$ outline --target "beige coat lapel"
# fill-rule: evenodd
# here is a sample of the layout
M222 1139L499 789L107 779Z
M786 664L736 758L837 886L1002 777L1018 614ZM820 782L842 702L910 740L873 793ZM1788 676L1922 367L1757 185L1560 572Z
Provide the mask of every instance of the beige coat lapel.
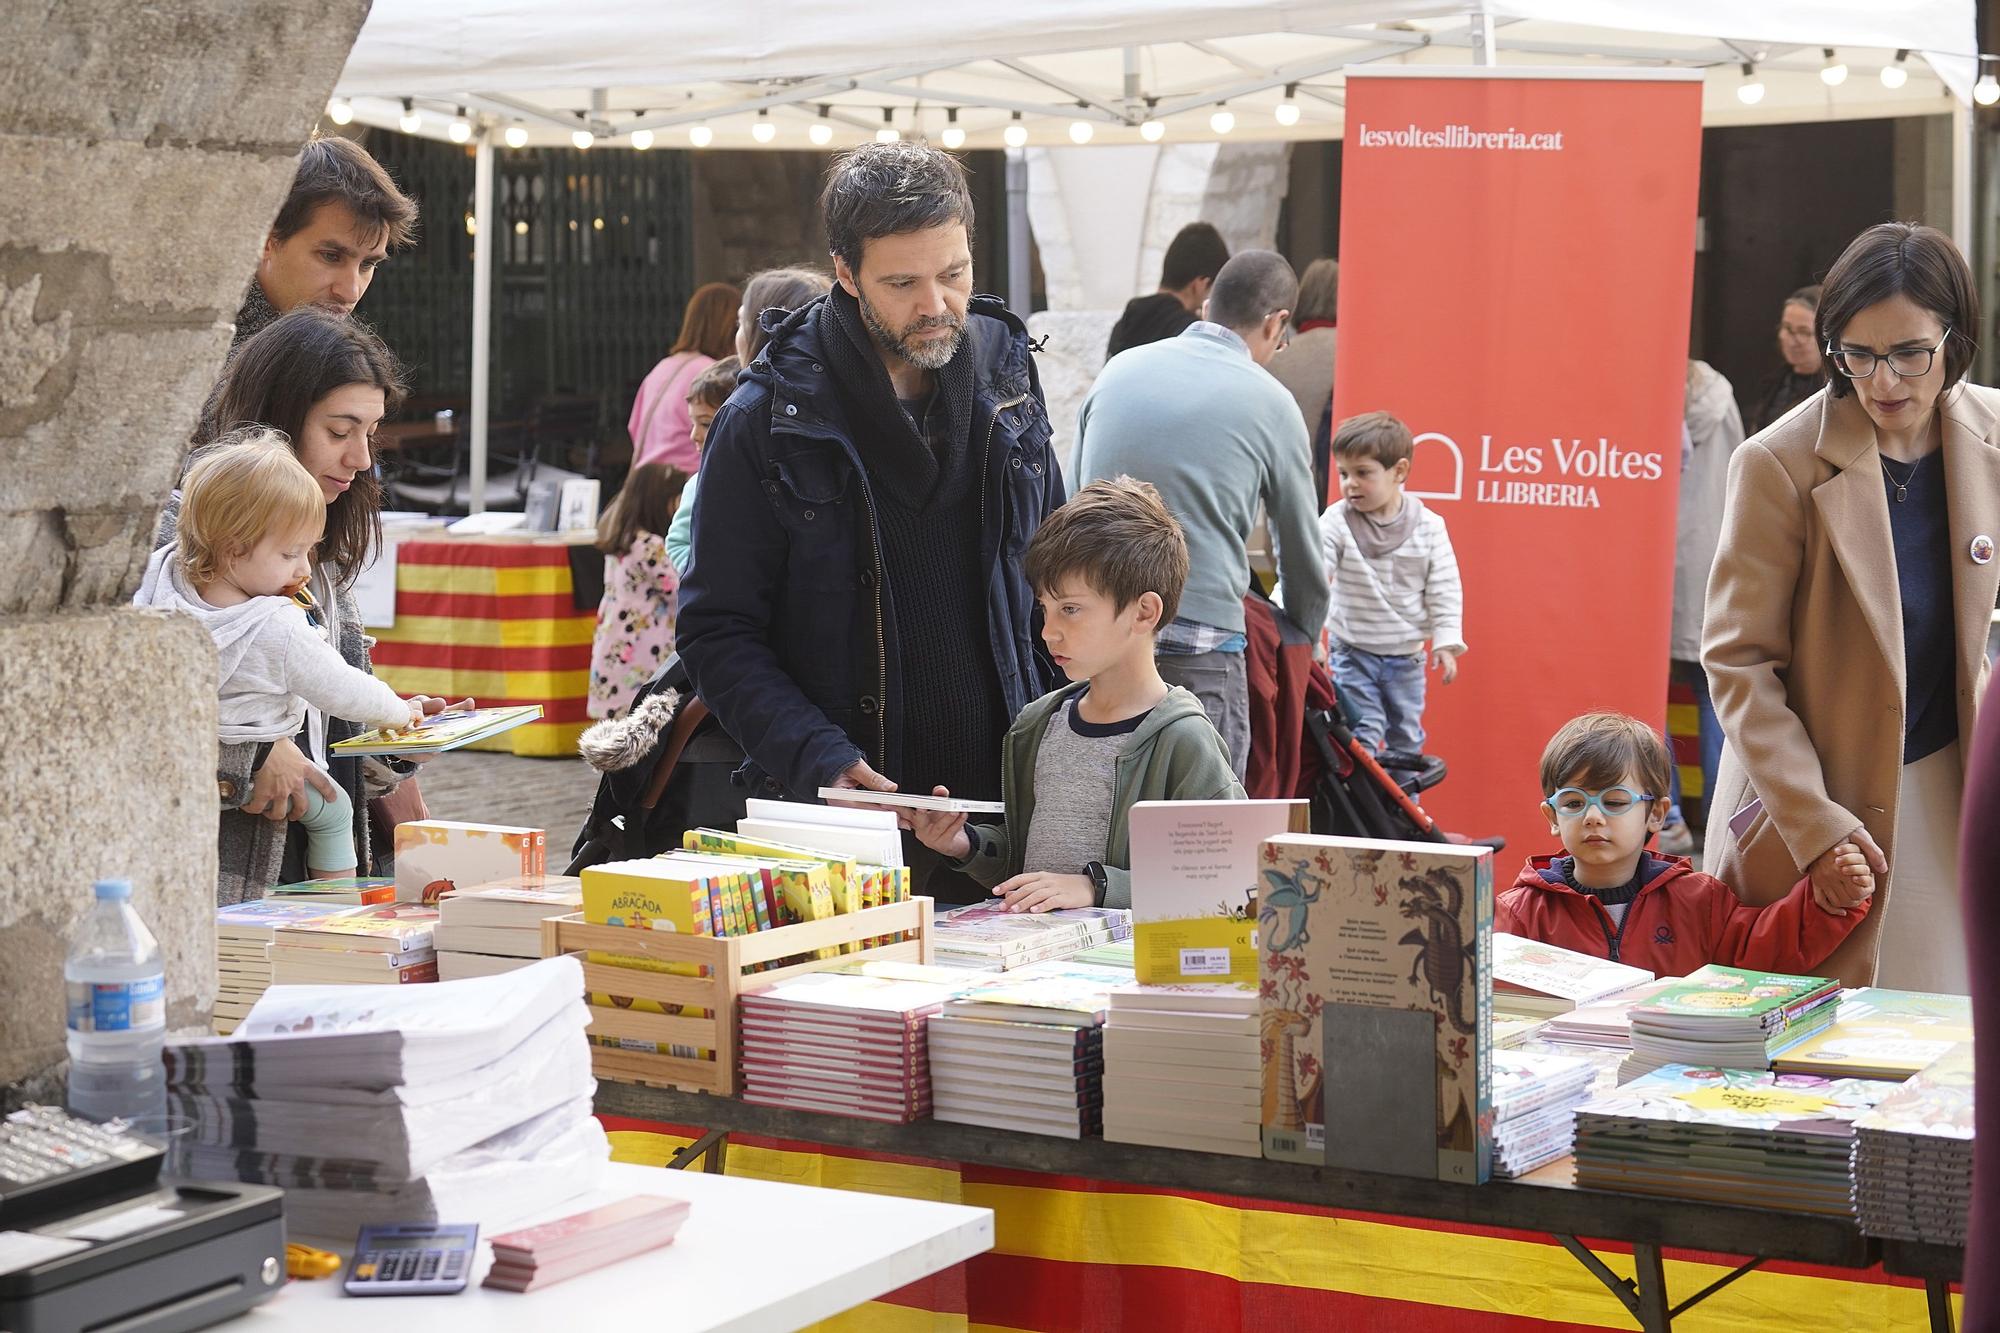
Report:
M1837 471L1811 493L1840 564L1882 656L1892 671L1896 698L1906 693L1900 598L1891 533L1873 423L1852 393L1836 400L1829 392L1823 399L1823 421L1815 452Z
M1970 741L1977 686L1984 668L1990 622L2000 590L2000 559L1974 560L1972 550L1976 538L1985 538L1989 553L2000 540L2000 450L1994 439L2000 421L1988 396L1961 384L1942 405L1942 460L1945 467L1958 664L1960 739Z

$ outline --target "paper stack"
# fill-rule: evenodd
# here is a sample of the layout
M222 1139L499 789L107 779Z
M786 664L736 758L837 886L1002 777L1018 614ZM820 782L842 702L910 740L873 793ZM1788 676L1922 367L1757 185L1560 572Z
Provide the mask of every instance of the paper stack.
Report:
M964 972L913 965L878 964L799 975L740 998L742 1099L748 1102L900 1123L923 1118L931 1109L932 1089L926 1022L965 989Z
M272 982L271 946L278 927L313 922L345 909L338 907L262 899L243 902L218 909L216 928L219 986L213 1017L215 1031L226 1036L250 1010Z
M1071 1138L1095 1134L1100 1127L1102 1095L1102 1025L1112 989L1129 980L1122 971L1072 964L1041 962L949 1002L928 1022L934 1119Z
M1973 1036L1969 997L1864 987L1843 993L1833 1022L1820 1033L1794 1045L1772 1060L1772 1069L1785 1072L1897 1080L1906 1080Z
M609 1147L594 1117L581 965L564 956L502 976L420 987L276 986L266 993L232 1037L171 1042L164 1048L170 1111L192 1121L192 1132L172 1142L169 1170L197 1178L231 1178L283 1186L289 1230L349 1240L361 1224L476 1219L487 1227L509 1225L595 1186Z
M434 907L392 902L346 909L278 928L271 950L273 983L280 985L398 985L439 980L432 935L439 915Z
M1855 1122L1853 1168L1855 1209L1864 1234L1951 1246L1964 1246L1973 1186L1974 1094L1972 1046L1968 1043L1956 1046L1889 1095Z
M1834 980L1754 971L1709 964L1667 986L1631 1011L1632 1053L1626 1064L1627 1080L1671 1064L1694 1065L1740 1070L1768 1070L1774 1057L1826 1027L1835 1017L1839 987Z
M544 918L577 912L582 906L581 879L561 876L523 876L498 881L453 893L440 900L434 938L440 980L450 981L514 970L541 956L541 925Z
M1851 1214L1850 1160L1855 1120L1896 1090L1894 1083L1670 1065L1587 1102L1576 1110L1576 1184L1581 1187L1836 1215Z
M1641 983L1595 1002L1552 1017L1542 1023L1538 1035L1546 1040L1608 1049L1629 1050L1631 1045L1632 1010L1673 984L1674 978Z
M494 1262L482 1283L484 1287L527 1293L673 1243L691 1208L686 1201L649 1196L636 1196L548 1223L494 1237L491 1242Z
M997 900L955 909L934 918L934 959L938 964L992 971L1010 970L1038 962L1068 958L1080 951L1131 938L1132 916L1128 910L1103 908L1062 909L1044 913L1010 912Z
M1111 992L1104 1033L1103 1130L1106 1140L1254 1157L1261 1156L1259 996L1255 985L1182 983L1150 985L1121 984Z
M1572 1152L1575 1108L1590 1098L1597 1073L1588 1059L1497 1049L1493 1054L1495 1137L1493 1175L1504 1178L1519 1177Z
M1494 933L1492 971L1495 1010L1520 1017L1547 1017L1569 1012L1654 979L1650 971L1501 932Z

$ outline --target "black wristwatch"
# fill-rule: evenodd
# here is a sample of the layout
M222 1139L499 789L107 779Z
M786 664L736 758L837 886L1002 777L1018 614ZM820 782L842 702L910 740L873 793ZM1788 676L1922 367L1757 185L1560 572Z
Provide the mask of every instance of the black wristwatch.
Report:
M1108 879L1105 867L1100 861L1092 860L1085 865L1083 873L1092 882L1095 898L1095 905L1102 906L1106 897Z

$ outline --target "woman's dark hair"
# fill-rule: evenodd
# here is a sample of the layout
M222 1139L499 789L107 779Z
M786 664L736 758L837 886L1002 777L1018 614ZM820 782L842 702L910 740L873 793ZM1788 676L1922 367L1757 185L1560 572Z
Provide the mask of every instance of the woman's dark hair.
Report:
M352 319L307 305L282 316L242 344L228 362L218 393L213 435L195 441L202 445L233 429L256 424L283 432L297 449L313 406L330 393L351 383L372 385L383 392L386 415L395 415L407 391L394 356L370 328ZM381 484L372 469L356 475L349 489L329 504L319 554L342 582L351 581L371 562L381 540Z
M733 352L738 313L742 292L727 283L713 282L699 287L687 302L679 335L669 351L669 355L696 352L711 359L719 359Z
M1826 277L1816 315L1817 336L1823 348L1837 343L1849 322L1866 308L1901 294L1936 316L1950 330L1943 349L1946 390L1962 380L1973 360L1980 317L1977 292L1966 261L1952 241L1936 228L1908 223L1883 223L1868 228L1847 246ZM1829 374L1829 392L1838 399L1852 391L1847 376Z
M970 243L974 226L974 209L963 164L953 155L921 143L906 141L889 144L868 144L837 155L830 166L820 201L830 252L859 275L864 245L867 240L963 223Z
M670 526L683 489L689 479L686 473L663 464L649 463L633 467L620 491L600 518L596 547L608 555L624 555L640 535L648 533L664 536Z
M755 360L767 344L770 336L761 326L760 314L767 309L795 310L830 291L831 279L824 274L810 269L786 268L765 270L752 275L744 285L743 308L750 316L747 342L751 360Z

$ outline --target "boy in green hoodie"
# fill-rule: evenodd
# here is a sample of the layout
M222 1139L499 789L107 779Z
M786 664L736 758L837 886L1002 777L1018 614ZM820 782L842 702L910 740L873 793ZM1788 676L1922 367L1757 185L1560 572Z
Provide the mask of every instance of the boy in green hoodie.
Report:
M1008 910L1035 912L1086 906L1130 907L1128 812L1137 801L1243 799L1226 746L1191 692L1166 685L1155 666L1155 636L1175 615L1190 563L1184 534L1152 485L1123 477L1091 483L1044 520L1027 548L1023 568L1044 612L1043 643L1073 683L1027 705L1006 735L1002 754L1003 824L972 825L960 814L908 812L916 837L1005 900Z

